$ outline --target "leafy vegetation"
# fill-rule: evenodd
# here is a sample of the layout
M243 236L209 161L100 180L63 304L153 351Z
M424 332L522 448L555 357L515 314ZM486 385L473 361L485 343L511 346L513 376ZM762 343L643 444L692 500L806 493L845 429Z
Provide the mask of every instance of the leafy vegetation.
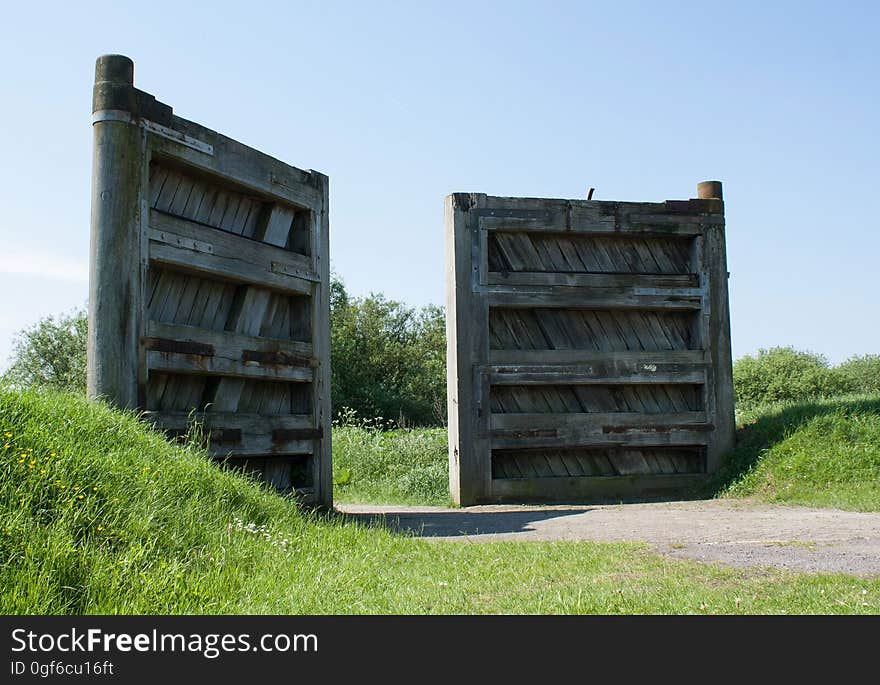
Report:
M880 355L865 355L852 357L835 368L835 372L841 376L846 387L853 392L872 393L880 393Z
M446 402L445 358L446 352L444 311L431 305L417 310L378 294L362 298L350 297L340 279L333 279L331 290L331 344L332 400L334 411L353 410L358 416L374 419L387 419L385 424L403 427L415 425L437 425L445 422Z
M335 517L320 517L236 474L218 469L195 448L171 445L131 415L120 413L72 394L5 389L0 392L0 538L0 611L7 614L49 613L695 613L877 613L880 608L880 579L864 580L841 575L798 575L780 571L742 571L660 558L641 545L581 543L436 543L400 536Z
M37 386L55 389L85 392L86 377L87 320L85 311L77 310L71 313L41 319L32 326L21 331L15 337L10 365L3 377L6 382L21 386Z
M754 356L747 355L737 360L733 367L733 376L736 404L739 409L753 407L770 402L787 401L799 401L842 394L850 391L842 377L834 373L823 356L810 352L798 351L790 347L778 347L767 350L762 349Z

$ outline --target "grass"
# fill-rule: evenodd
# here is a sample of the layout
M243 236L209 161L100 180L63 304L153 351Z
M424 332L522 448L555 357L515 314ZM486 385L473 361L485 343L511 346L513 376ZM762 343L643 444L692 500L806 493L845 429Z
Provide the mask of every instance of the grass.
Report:
M450 501L448 486L447 430L440 428L420 428L383 431L366 425L334 426L332 443L335 485L334 490L335 501L343 502L448 505Z
M44 613L370 613L880 613L880 579L867 580L838 575L798 575L777 570L743 571L665 559L639 545L584 543L440 543L394 535L387 531L302 511L292 500L275 495L243 477L217 468L198 450L170 444L132 417L70 395L0 390L0 612L5 614Z
M880 394L851 396L798 403L777 403L741 412L738 418L737 447L732 454L727 467L712 484L712 491L720 496L757 498L764 501L862 511L880 511Z

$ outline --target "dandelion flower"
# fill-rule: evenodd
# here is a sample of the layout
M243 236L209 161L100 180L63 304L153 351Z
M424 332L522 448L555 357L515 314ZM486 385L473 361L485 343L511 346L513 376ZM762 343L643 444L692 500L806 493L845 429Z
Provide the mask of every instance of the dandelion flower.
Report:
M50 457L55 457L56 455L56 453L55 452L51 452L50 455Z
M97 492L98 488L96 485L94 488L93 486L93 491Z
M10 438L12 437L12 433L7 432L6 434L5 432L5 436L6 438Z
M85 497L81 494L77 496L77 499L81 500Z
M97 532L98 530L99 532L103 530L103 527L102 526L98 526L97 528Z

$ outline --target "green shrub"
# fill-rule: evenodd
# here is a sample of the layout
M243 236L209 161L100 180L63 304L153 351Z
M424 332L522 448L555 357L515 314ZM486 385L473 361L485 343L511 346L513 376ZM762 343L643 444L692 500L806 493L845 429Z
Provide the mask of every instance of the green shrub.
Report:
M840 382L853 392L866 393L880 393L880 355L865 355L863 356L854 356L834 368L834 372L840 377Z
M442 308L431 306L415 309L376 293L364 298L350 297L341 281L334 278L331 287L331 344L332 400L335 414L344 408L352 409L361 417L384 417L388 423L403 427L415 425L437 425L445 422L446 368L445 316Z
M736 361L733 366L734 393L738 408L745 408L776 401L796 401L837 395L852 391L852 387L844 377L832 370L824 357L816 353L796 350L790 347L777 347L770 349L762 349L754 356L745 356Z
M45 317L32 326L19 332L14 341L10 367L4 375L3 380L19 387L33 386L81 392L85 392L86 378L87 317L85 310L76 311L56 317Z

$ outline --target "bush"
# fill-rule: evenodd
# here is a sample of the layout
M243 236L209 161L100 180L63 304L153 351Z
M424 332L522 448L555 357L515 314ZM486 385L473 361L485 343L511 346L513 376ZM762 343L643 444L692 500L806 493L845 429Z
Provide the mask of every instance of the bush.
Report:
M364 298L351 298L340 280L334 278L331 287L331 338L332 404L336 413L346 409L354 410L360 417L383 418L402 427L414 425L437 425L445 422L446 370L445 316L442 308L428 306L417 310L376 293Z
M811 352L796 350L790 347L778 347L767 350L762 348L754 357L746 355L733 364L733 378L735 398L738 407L745 408L776 401L796 401L837 395L853 391L845 377L830 368L826 359L821 355Z
M841 383L853 392L866 393L880 393L880 355L853 356L846 361L834 368L834 373L838 375Z
M34 386L85 393L86 381L87 318L85 310L76 311L56 317L45 317L32 326L18 333L14 342L10 366L2 380L18 387Z

